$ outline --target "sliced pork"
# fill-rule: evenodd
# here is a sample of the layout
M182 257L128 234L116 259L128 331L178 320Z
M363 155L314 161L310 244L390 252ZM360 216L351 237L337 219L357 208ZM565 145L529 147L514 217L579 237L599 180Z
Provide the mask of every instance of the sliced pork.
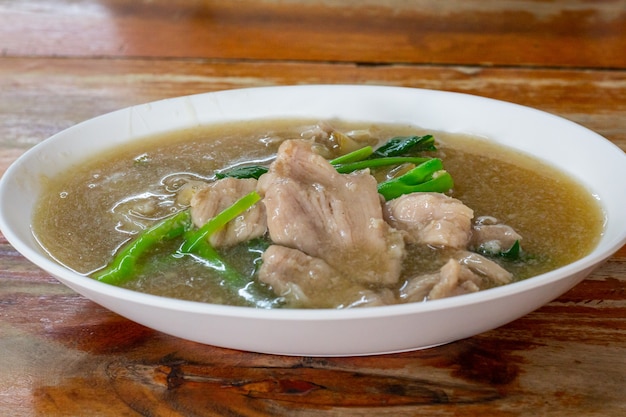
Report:
M262 255L263 264L259 271L259 280L271 286L272 290L278 295L285 298L286 302L291 306L322 305L329 308L327 297L327 289L337 287L341 278L337 271L321 259L312 257L299 250L277 245L271 245Z
M242 197L257 189L257 179L247 179L224 178L211 183L195 192L190 201L190 210L193 223L199 228L213 217ZM227 247L262 236L267 231L265 207L261 204L257 204L230 222L221 230L213 234L209 239L212 247Z
M469 268L464 267L457 261L450 259L441 269L439 273L439 280L430 291L428 295L428 300L439 299L471 292L475 292L480 289L476 281L480 281L480 278L475 275Z
M403 302L420 302L427 301L429 293L433 288L441 279L440 271L428 274L423 274L410 279L406 281L399 291L399 299Z
M405 302L417 302L443 298L463 294L475 292L488 287L509 283L513 275L507 271L495 262L478 254L463 250L458 252L451 258L436 273L425 274L409 279L399 292L399 299Z
M509 250L516 242L522 239L522 236L518 233L510 226L499 223L496 218L489 216L482 216L477 218L472 230L472 236L468 247L472 250L481 250L490 253L497 253Z
M385 205L385 216L390 225L397 229L405 231L408 243L425 244L438 247L465 248L470 240L473 214L473 210L466 206L459 200L440 193L410 193L389 201Z
M505 269L495 262L479 254L468 251L459 251L457 254L457 259L461 264L465 265L473 271L482 275L497 284L505 284L511 282L513 275Z
M383 305L392 303L394 299L391 290L375 292L341 277L340 273L321 259L312 257L299 250L277 245L272 245L263 254L263 265L259 272L259 280L271 286L272 290L284 299L287 306L292 308L296 307L341 308Z
M280 146L276 159L270 167L269 172L259 179L258 190L264 198L263 202L267 210L269 235L275 244L299 250L309 256L323 260L343 277L357 283L393 284L398 283L405 251L403 236L384 221L376 180L367 172L358 172L350 174L339 174L329 162L312 150L311 143L303 140L289 140ZM271 276L271 271L262 272ZM263 264L262 269L269 267Z
M442 266L439 271L434 273L421 275L408 280L404 286L399 290L399 299L405 302L419 302L450 297L479 291L484 280L482 277L474 273L471 269L454 259L449 259L447 263Z

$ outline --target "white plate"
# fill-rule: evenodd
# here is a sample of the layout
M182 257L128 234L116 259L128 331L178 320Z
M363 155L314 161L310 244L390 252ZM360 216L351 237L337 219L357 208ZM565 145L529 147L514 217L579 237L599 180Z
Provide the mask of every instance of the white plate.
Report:
M331 356L378 354L418 349L455 341L489 330L521 317L557 297L575 285L626 242L626 154L604 138L579 125L544 112L513 104L464 94L396 87L311 85L233 90L169 99L127 108L86 121L57 134L28 151L7 170L0 183L0 229L11 244L27 258L79 293L121 315L151 328L186 339L219 346L259 352L294 355ZM578 179L598 197L606 216L606 228L597 248L586 257L559 269L524 281L477 293L423 303L343 310L262 310L185 301L143 294L104 284L76 274L49 259L34 240L30 228L33 207L41 188L40 177L54 175L89 156L116 145L152 134L216 122L287 117L314 119L338 118L357 121L407 123L429 129L480 135L547 161Z

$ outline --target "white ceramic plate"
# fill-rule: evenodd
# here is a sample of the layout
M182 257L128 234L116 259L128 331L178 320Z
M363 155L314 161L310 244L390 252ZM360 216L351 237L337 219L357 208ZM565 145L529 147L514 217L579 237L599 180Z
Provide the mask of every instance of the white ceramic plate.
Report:
M626 154L607 140L580 125L540 111L508 103L464 94L405 88L369 86L326 86L312 85L233 90L164 100L124 109L89 120L57 134L27 152L7 170L0 183L0 228L10 243L27 258L79 293L123 316L159 331L197 342L251 351L291 355L336 356L376 354L418 349L454 341L492 329L525 315L562 294L580 281L626 242ZM41 188L40 177L53 175L107 148L152 134L216 122L287 117L317 119L339 118L348 120L412 124L429 129L480 135L547 161L578 179L598 197L606 216L606 228L597 248L586 257L559 269L524 281L477 293L423 303L345 310L260 310L177 300L139 293L104 284L76 274L49 259L34 240L30 228L33 207Z

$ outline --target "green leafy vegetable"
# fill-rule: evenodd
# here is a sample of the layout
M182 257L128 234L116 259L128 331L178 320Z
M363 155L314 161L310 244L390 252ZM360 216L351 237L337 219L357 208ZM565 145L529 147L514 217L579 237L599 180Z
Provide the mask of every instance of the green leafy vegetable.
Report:
M227 171L221 172L215 174L218 179L222 179L228 177L236 178L241 179L252 178L257 179L268 171L268 168L264 166L255 165L253 166L244 166L232 169Z
M362 148L331 161L338 173L347 173L368 168L373 169L388 166L410 163L417 166L399 177L382 182L378 186L379 193L383 195L386 200L390 200L405 194L416 192L446 192L453 188L454 183L450 174L444 170L442 161L438 158L406 156L407 153L415 153L421 151L435 151L434 137L431 135L419 136L395 137L371 153L371 147Z
M534 258L532 255L527 254L522 251L520 240L516 240L512 246L507 250L500 250L496 251L492 249L492 250L482 245L476 249L476 252L489 257L496 258L501 258L505 260L512 261L517 261L522 259L526 259L526 260Z
M416 136L396 137L391 139L379 148L375 150L371 158L378 158L400 156L413 152L428 151L436 151L434 136L430 135L426 135L424 136Z
M500 256L507 259L511 260L515 260L520 258L521 252L521 245L519 240L516 240L514 243L508 250L500 252Z

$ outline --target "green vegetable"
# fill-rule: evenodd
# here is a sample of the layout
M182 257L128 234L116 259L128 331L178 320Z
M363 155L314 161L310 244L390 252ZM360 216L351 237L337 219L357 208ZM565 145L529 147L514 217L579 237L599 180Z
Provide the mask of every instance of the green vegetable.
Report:
M194 231L190 231L192 224L189 210L181 211L174 215L161 221L144 231L128 244L119 252L108 266L94 274L94 278L102 282L114 285L121 285L133 278L139 265L140 258L147 252L154 249L164 241L187 235L175 256L179 257L186 255L192 256L199 262L217 272L223 284L236 293L249 305L266 308L276 304L275 297L271 297L268 291L259 286L225 262L219 253L210 244L208 240L211 234L221 229L229 222L258 202L261 197L255 192L251 192L243 197L211 219L202 227ZM263 244L256 242L250 250L259 251Z
M453 181L451 176L447 171L443 170L443 164L440 158L432 158L418 165L408 172L401 176L378 184L378 192L388 201L405 194L416 192L446 192L453 188Z
M261 308L268 308L274 306L278 302L266 288L260 286L251 278L241 273L223 260L220 254L206 241L202 242L194 246L194 253L189 253L181 252L181 254L191 256L203 265L216 271L221 281L222 286L238 296L248 305Z
M244 166L232 169L227 171L221 172L215 174L218 179L222 179L228 177L236 178L241 179L252 178L257 179L268 171L268 168L263 166L253 165L255 166Z
M389 157L370 159L349 163L334 165L335 169L340 173L347 173L368 168L376 168L386 166L403 164L404 163L421 164L432 159L433 158L419 157L403 157L400 156L396 157Z
M366 146L346 154L338 157L329 162L333 165L337 165L360 161L367 158L375 152L371 146Z
M254 191L240 199L207 221L203 226L196 230L187 232L184 241L180 247L179 253L196 255L202 263L222 273L227 281L232 282L239 281L240 275L228 265L223 260L217 251L210 245L209 240L210 236L224 227L229 222L247 210L260 200L260 196Z
M203 247L203 242L208 242L209 236L222 228L229 222L250 208L261 199L260 195L255 191L253 191L244 196L205 223L202 227L194 231L187 233L186 239L180 250L183 253L191 253L195 251L199 251L208 250Z
M521 245L519 240L516 240L514 243L508 250L500 252L500 256L507 259L511 260L515 260L520 258L521 252Z
M114 285L120 285L132 278L135 268L140 257L163 241L175 238L184 234L187 229L191 226L191 218L189 210L183 210L172 216L161 221L139 234L134 240L129 243L116 255L111 263L106 267L94 274L94 278L102 282Z
M252 178L257 179L268 171L268 168L264 166L255 165L253 166L244 166L221 172L216 173L216 178L221 179L227 177L240 178L238 179ZM374 152L372 146L367 146L338 157L330 161L331 165L336 165L349 163L362 160L368 158Z
M416 192L448 192L454 185L451 175L443 169L443 164L440 158L405 156L403 155L420 151L431 151L436 150L433 135L419 136L395 137L373 152L369 146L360 149L330 161L338 172L342 174L364 169L375 169L380 167L410 163L417 166L399 177L378 184L378 192L383 195L386 200L391 200L405 194Z
M266 308L273 304L258 286L250 279L225 262L217 250L210 245L209 240L210 236L224 227L229 222L256 204L261 198L258 192L254 191L244 196L209 220L200 228L194 231L187 232L185 240L179 250L179 254L190 255L206 266L217 271L222 280L222 284L242 298L248 304L258 307Z
M356 170L380 166L387 165L391 165L404 162L394 162L385 158L392 157L401 157L405 155L409 152L429 151L436 150L433 136L429 135L419 136L396 137L391 139L379 148L375 150L370 146L366 146L336 158L330 161L331 164L337 167L340 173L352 172ZM242 179L247 178L253 178L257 179L268 171L268 167L257 165L237 167L226 171L216 173L216 177L219 179L230 177ZM367 160L380 159L386 159L385 163L365 163L366 158ZM353 166L347 165L361 161L363 165L355 165ZM428 158L419 158L418 163L422 162Z
M511 259L518 259L522 250L522 246L519 242L519 240L517 240L512 244L514 245L509 248L509 250L503 251L499 254L504 258Z
M424 136L416 136L396 137L391 139L379 148L375 150L371 158L377 158L399 156L405 155L411 152L428 151L436 151L434 136L430 135L426 135Z
M501 258L508 261L529 260L535 258L535 257L526 253L522 251L520 240L516 240L512 246L507 250L501 250L497 251L484 245L479 246L476 250L476 252L489 257L494 258Z

